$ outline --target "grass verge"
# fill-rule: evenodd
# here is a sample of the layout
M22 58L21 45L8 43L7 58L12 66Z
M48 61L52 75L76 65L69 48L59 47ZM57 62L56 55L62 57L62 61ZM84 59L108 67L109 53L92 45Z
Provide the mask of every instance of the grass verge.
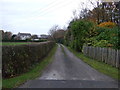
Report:
M5 88L15 88L22 84L28 80L34 79L41 75L41 71L51 62L52 62L52 58L55 53L55 52L57 48L57 44L49 53L42 61L43 62L38 63L35 67L28 72L25 73L19 76L13 78L7 79L3 79L2 82L2 87Z
M69 47L67 48L72 52L79 58L92 67L100 72L105 74L117 80L120 80L120 76L119 78L120 74L120 70L116 68L111 66L112 65L105 64L104 62L100 62L96 60L94 60L90 58L85 56L84 54L77 52Z
M30 44L29 42L2 42L3 47L5 45L9 46L12 45L19 45Z
M66 54L64 50L64 48L61 44L62 51L64 54L65 56Z

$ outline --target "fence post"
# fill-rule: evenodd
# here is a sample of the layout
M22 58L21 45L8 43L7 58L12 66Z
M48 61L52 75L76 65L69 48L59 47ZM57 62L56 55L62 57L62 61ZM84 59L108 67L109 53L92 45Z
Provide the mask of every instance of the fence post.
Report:
M112 52L113 52L113 57L112 55L113 59L112 58L113 62L112 60L113 63L113 67L114 65L116 68L116 63L115 65L116 59L116 50L114 48Z
M100 52L100 48L98 47L97 47L97 59L99 62L100 53L99 50Z
M84 56L85 55L95 60L104 62L118 68L120 68L120 60L119 62L120 56L120 50L117 50L109 48L94 47L92 46L84 46L83 49Z
M119 68L120 68L120 60L119 62L120 56L119 57L120 53L120 50L117 50L116 53L116 67Z
M104 60L105 56L104 58L105 52L104 48L102 48L102 62L104 62L105 58Z
M93 47L93 59L95 59L95 47Z
M102 61L102 48L100 46L100 61Z

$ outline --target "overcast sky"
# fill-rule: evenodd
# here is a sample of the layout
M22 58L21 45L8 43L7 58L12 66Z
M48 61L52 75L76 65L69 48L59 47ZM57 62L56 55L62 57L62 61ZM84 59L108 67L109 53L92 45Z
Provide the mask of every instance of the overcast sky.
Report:
M73 16L73 12L76 8L77 10L85 7L91 8L93 7L89 4L88 3L89 0L0 0L0 29L4 30L5 31L11 31L13 33L17 34L19 32L24 33L39 34L37 35L44 34L48 34L49 29L54 25L57 24L61 26L59 27L64 27L64 25L67 26L69 21L70 21ZM83 7L82 4L84 1L85 5Z

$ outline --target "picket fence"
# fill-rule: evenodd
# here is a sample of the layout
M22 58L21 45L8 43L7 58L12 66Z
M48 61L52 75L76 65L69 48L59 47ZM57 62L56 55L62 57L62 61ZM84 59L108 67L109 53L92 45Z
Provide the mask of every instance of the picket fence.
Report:
M83 50L84 55L89 57L95 60L101 61L111 65L115 67L120 68L120 50L116 50L111 48L105 48L97 47L89 46L85 46L84 45Z

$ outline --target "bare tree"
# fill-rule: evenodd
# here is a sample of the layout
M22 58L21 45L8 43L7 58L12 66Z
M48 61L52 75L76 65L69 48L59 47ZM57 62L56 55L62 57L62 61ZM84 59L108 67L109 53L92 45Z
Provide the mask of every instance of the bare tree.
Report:
M51 39L54 40L55 40L55 32L59 29L60 29L59 25L53 25L51 29L49 30L48 34L49 34Z
M75 20L79 19L78 18L77 10L74 10L73 13L73 19Z

